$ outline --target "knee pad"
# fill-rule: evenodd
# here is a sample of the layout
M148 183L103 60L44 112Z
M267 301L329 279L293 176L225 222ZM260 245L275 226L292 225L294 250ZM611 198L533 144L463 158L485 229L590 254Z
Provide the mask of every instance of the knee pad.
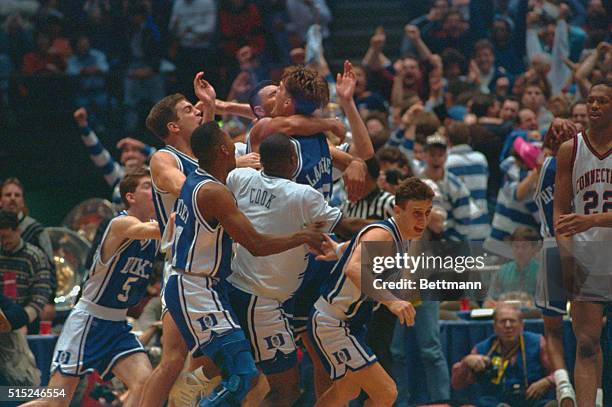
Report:
M249 391L253 381L259 374L254 362L251 352L249 343L244 337L240 338L230 338L222 345L215 359L220 360L219 366L221 367L223 379L220 386L215 389L208 397L202 399L200 403L200 407L224 407L239 406L241 402Z

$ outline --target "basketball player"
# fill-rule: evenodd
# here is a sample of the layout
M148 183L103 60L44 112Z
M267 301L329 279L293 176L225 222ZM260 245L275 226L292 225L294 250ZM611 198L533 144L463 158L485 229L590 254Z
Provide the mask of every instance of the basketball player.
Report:
M555 238L555 233L553 221L553 202L555 187L555 175L557 171L557 152L562 143L572 138L577 133L573 131L561 130L555 133L552 124L544 140L544 151L549 151L550 155L545 159L539 172L539 179L534 196L534 201L538 207L541 224L540 234L544 239L537 284L536 305L542 310L543 316L547 350L554 373L556 388L556 398L561 407L576 407L575 393L569 378L564 357L563 334L563 317L566 313L567 300L562 285L562 272L558 248ZM563 119L554 119L558 121Z
M120 184L120 194L127 210L122 212L109 223L97 251L95 259L84 286L82 295L66 322L56 345L52 361L49 386L64 389L68 397L52 400L40 400L25 404L28 406L68 406L81 377L96 370L105 381L116 375L130 391L124 406L137 406L144 382L152 370L149 360L141 343L131 331L131 327L126 320L127 309L138 303L145 294L157 249L156 239L161 239L158 224L149 220L155 215L152 200L150 173L146 170L140 169L127 174Z
M603 249L594 253L593 247L601 247L602 241L612 241L612 186L612 82L606 80L591 86L586 102L589 122L589 129L561 146L558 153L554 200L554 216L556 239L563 258L563 272L565 276L570 275L575 280L581 277L575 270L574 263L579 263L586 275L580 292L572 300L572 310L573 326L577 342L577 353L574 376L578 406L602 405L597 388L598 380L602 358L600 343L602 324L602 315L610 301L611 290L609 270L610 260ZM605 270L608 274L600 275L597 282L591 281L595 270ZM577 250L572 254L568 253L568 246L573 245Z
M146 120L147 128L166 145L157 151L151 159L150 164L154 191L153 196L155 211L161 233L167 241L172 237L164 234L166 225L187 176L197 168L197 162L193 155L190 143L192 133L201 123L203 119L210 120L214 117L214 109L197 108L181 94L173 94L162 99L151 110ZM163 295L164 283L161 294L162 302L162 359L146 382L140 407L162 406L176 381L179 390L186 389L187 375L181 375L181 380L177 380L185 364L187 348L173 320L167 313ZM210 103L215 99L214 89L206 82L202 80L202 73L198 73L194 81L194 87L197 95ZM169 277L171 257L167 253L164 269L164 281ZM193 386L188 388L195 392L198 386Z
M222 384L209 396L200 402L200 406L222 406L239 404L259 405L269 388L256 369L249 345L231 307L228 303L225 278L229 275L233 240L255 256L266 256L282 252L306 244L318 249L324 240L323 234L312 227L291 234L271 235L258 233L246 216L238 208L234 197L225 184L229 172L235 168L234 144L228 134L211 121L202 125L195 130L191 139L192 150L198 159L199 168L188 176L175 207L176 217L172 270L164 294L166 303L194 359L193 367L204 366L206 377L214 377L219 369L223 378ZM217 370L209 368L212 360Z
M257 365L267 377L271 389L263 405L268 406L292 406L299 395L299 375L295 342L287 314L292 315L292 297L301 283L308 264L308 251L303 247L298 247L279 254L263 257L255 257L239 244L232 262L232 273L228 279L231 284L229 299L242 327L248 335ZM291 181L299 162L295 147L288 137L283 135L272 135L264 140L260 147L260 157L263 168L261 172L251 169L236 169L229 174L227 185L237 200L239 209L246 215L260 233L276 234L297 232L306 224L320 221L325 223L323 231L336 233L342 236L351 236L370 222L359 219L344 218L339 209L330 207L319 192L308 186Z
M362 389L366 392L372 405L381 406L392 406L397 398L397 391L394 381L377 361L376 357L365 342L365 328L372 311L373 301L368 300L362 289L361 262L362 247L364 242L389 242L395 246L394 253L403 253L408 250L407 244L413 239L419 238L426 229L431 211L434 194L429 186L417 178L409 178L401 183L395 195L394 217L367 226L347 245L343 255L337 263L322 288L321 295L315 304L308 323L308 332L334 384L317 401L316 406L322 407L343 406L359 395ZM400 323L410 325L414 323L415 309L408 301L390 300L382 303L399 319Z

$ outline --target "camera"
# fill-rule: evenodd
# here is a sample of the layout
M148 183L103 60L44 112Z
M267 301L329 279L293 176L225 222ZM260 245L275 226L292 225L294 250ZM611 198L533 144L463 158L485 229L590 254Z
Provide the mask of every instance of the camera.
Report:
M488 382L492 382L498 377L499 371L499 366L500 365L491 363L492 364L488 364L486 368L481 372L478 375L480 379Z

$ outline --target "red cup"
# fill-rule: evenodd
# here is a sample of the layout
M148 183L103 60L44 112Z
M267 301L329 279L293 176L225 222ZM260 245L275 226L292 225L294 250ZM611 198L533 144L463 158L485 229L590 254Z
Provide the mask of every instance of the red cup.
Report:
M460 302L460 310L463 311L470 311L471 309L470 299L468 298L462 298Z
M40 324L39 334L42 335L51 335L52 331L52 322L50 321L41 321Z

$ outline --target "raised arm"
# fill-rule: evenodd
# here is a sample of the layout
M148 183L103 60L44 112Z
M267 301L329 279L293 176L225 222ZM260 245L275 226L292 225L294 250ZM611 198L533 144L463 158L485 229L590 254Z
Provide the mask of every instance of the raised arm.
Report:
M174 157L163 151L157 151L151 159L150 167L153 184L162 191L167 192L176 198L180 195L181 189L185 181L186 177L180 169Z
M390 60L384 55L383 50L386 40L386 35L383 27L378 27L370 40L370 45L362 61L362 65L374 71L383 69L386 65L390 64Z
M113 158L108 151L100 141L93 130L89 127L87 110L84 108L80 108L75 111L73 115L81 134L81 139L87 148L91 160L97 167L102 169L106 181L109 186L113 187L123 178L124 170Z
M208 188L200 188L197 197L198 208L208 222L218 221L232 238L236 242L242 245L254 256L266 256L282 252L304 244L319 249L324 239L323 234L313 229L306 229L290 235L276 235L262 234L257 231L247 217L238 209L235 199L227 187L220 185L215 185Z
M349 149L350 154L362 159L366 160L374 156L374 149L366 127L359 113L353 97L356 83L356 76L352 70L352 66L349 61L345 61L343 74L338 74L336 80L336 92L339 103L348 119L351 129L353 138L352 143Z

